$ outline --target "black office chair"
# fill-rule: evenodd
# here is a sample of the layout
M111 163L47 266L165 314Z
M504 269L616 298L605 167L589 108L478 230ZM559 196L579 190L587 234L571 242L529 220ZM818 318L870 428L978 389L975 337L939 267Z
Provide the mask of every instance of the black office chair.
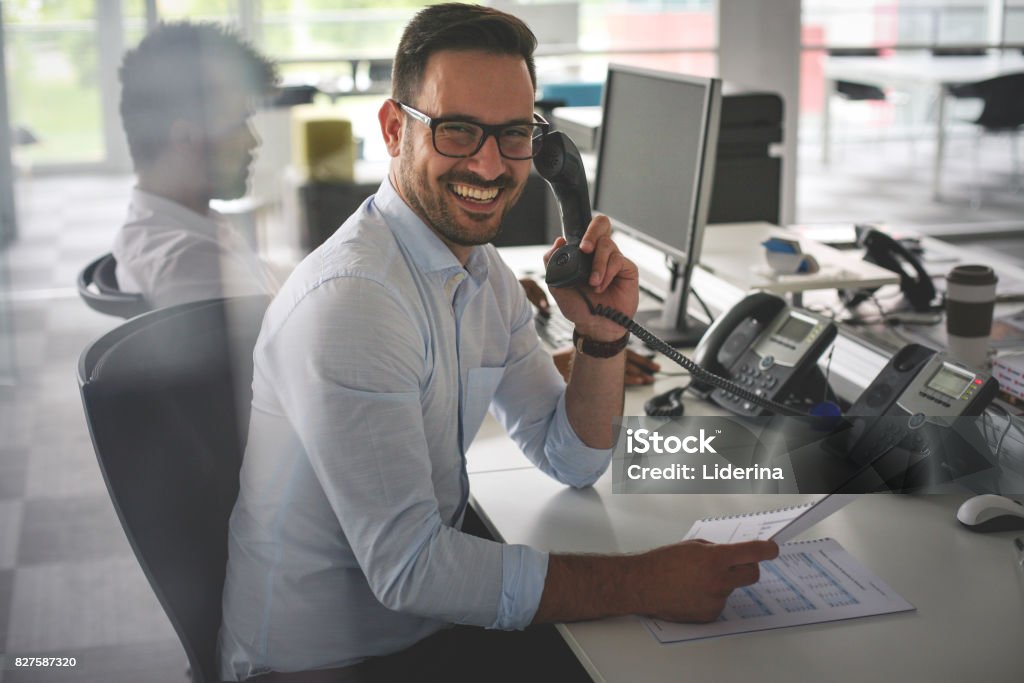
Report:
M79 295L90 308L102 313L128 319L150 310L150 307L141 294L120 291L116 277L116 261L112 254L108 253L88 264L79 274L77 283Z
M888 103L894 106L907 101L906 93L889 93L881 87L867 83L845 80L837 80L835 84L835 94L844 101L855 102ZM880 57L881 51L877 48L867 48L852 47L848 48L828 48L829 58L866 57ZM911 135L911 154L914 154L913 138Z
M966 47L932 47L931 54L935 57L976 57L985 56L987 52L986 48Z
M977 180L977 154L981 136L985 134L1002 134L1011 136L1010 150L1012 157L1014 184L1020 187L1020 164L1017 138L1024 123L1024 72L1019 72L977 82L958 85L949 88L950 95L956 98L980 98L983 102L983 107L978 117L970 122L978 127L979 136L975 144L975 168L972 175Z
M853 81L839 80L836 83L836 92L841 98L852 101L885 101L887 97L885 91L877 86ZM876 57L880 56L880 50L876 48L829 48L828 57Z
M369 92L374 93L385 93L390 91L393 63L393 59L370 59L368 63L367 73L369 81Z
M93 443L111 500L136 557L187 653L193 683L219 681L216 653L217 635L221 620L221 596L226 568L228 520L238 492L238 480L251 399L252 351L268 300L263 296L186 303L137 316L94 342L81 355L78 367L80 390Z

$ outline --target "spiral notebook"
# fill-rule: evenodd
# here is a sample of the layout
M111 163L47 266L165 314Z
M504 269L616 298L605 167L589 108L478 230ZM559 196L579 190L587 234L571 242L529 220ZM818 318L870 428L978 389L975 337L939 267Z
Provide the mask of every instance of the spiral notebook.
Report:
M733 543L752 540L772 540L781 545L805 531L856 499L858 495L846 494L832 494L802 505L730 516L697 520L687 534L684 539L699 538L717 543Z
M659 642L669 643L808 624L828 622L914 610L914 606L905 600L883 581L861 565L834 539L826 538L810 541L791 542L781 547L779 557L772 561L761 563L761 578L757 584L737 589L731 594L719 619L707 624L673 623L645 617L644 623ZM746 515L743 519L752 519L759 515Z

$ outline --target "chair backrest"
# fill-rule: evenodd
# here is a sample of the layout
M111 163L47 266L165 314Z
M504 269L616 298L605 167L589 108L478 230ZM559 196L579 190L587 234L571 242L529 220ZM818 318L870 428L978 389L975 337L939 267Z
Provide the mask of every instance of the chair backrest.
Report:
M838 80L835 85L837 94L845 99L860 101L882 101L887 100L885 90L875 85L845 80ZM880 48L846 47L828 48L827 54L831 58L858 57L878 57L881 53Z
M972 90L984 101L983 109L975 123L987 130L1012 130L1024 125L1024 72L1000 76L973 84Z
M86 304L99 312L124 318L130 318L150 310L150 307L141 294L120 291L116 277L116 261L112 254L108 253L91 262L79 273L77 285L79 294Z
M968 47L950 47L935 47L931 48L931 54L935 57L977 57L984 56L988 53L986 48Z
M190 663L193 683L217 681L216 641L221 619L221 598L226 564L228 520L238 492L238 479L251 400L252 352L268 300L264 296L187 303L144 314L127 322L94 342L81 355L78 368L80 389L92 440L111 500L136 557L184 647Z

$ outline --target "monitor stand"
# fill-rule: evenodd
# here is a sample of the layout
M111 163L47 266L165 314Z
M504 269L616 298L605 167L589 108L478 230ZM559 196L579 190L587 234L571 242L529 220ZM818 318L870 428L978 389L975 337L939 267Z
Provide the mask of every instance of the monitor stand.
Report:
M668 263L671 274L671 289L660 311L648 311L638 312L635 317L636 322L673 347L694 348L709 326L687 313L690 285L690 268L680 264L673 259Z

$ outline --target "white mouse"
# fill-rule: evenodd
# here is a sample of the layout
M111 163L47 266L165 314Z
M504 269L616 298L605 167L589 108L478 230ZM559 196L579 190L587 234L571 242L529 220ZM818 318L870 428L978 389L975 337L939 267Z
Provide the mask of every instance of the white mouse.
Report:
M1003 496L990 494L983 494L968 499L961 505L957 512L958 521L973 531L983 532L998 531L1024 530L1024 504Z

